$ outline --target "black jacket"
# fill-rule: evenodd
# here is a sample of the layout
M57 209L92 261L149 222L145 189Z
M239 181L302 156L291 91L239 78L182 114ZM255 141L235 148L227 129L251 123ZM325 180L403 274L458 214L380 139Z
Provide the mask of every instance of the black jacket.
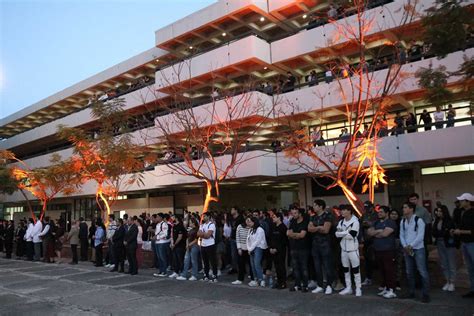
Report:
M15 231L13 226L11 225L5 229L4 238L6 243L12 243L14 239Z
M120 248L124 246L123 241L124 243L125 233L125 227L122 225L116 230L112 238L112 240L114 248Z
M137 242L138 228L136 224L132 224L129 228L125 235L125 242L127 242L127 247L137 247Z
M286 226L282 223L278 226L272 225L272 227L269 240L269 248L277 249L283 249L287 247L288 240L287 237L287 230Z
M84 240L84 239L88 239L88 227L86 223L85 222L81 222L79 226L79 239Z
M459 247L459 241L454 239L449 233L451 229L454 229L454 224L453 220L443 219L441 227L441 229L438 229L438 220L435 220L434 224L432 226L432 234L435 239L442 238L444 239L446 247Z

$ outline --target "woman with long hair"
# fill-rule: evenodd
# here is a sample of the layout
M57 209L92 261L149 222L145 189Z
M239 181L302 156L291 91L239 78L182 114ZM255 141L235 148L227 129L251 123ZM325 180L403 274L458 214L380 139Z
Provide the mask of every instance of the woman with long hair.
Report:
M103 243L105 240L105 227L101 219L102 218L97 218L96 223L96 230L94 236L94 244L96 260L95 261L95 266L98 267L102 267L103 265L103 250L102 252Z
M265 288L265 282L263 276L262 260L263 258L264 250L268 248L266 240L264 228L260 227L258 218L251 216L253 217L247 217L246 222L247 226L250 228L246 243L248 251L250 255L250 261L252 270L256 280L252 280L249 284L249 286L254 287L259 285Z
M442 288L443 291L448 291L452 292L456 289L454 284L456 275L456 269L457 265L456 260L456 243L454 237L450 234L450 230L454 229L454 223L447 209L447 208L436 207L434 211L435 218L432 230L433 237L434 237L438 252L440 265L447 282Z

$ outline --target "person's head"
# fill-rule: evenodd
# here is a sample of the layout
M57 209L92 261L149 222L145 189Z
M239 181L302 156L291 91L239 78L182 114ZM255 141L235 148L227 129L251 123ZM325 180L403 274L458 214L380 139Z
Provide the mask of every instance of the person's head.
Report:
M301 211L297 207L293 207L291 210L291 214L292 218L297 220L300 219L301 215Z
M416 193L411 193L409 196L409 202L413 203L413 204L417 205L419 200L419 195Z
M287 71L287 75L290 76L293 74L289 71Z
M156 221L157 223L161 223L162 222L164 218L164 214L162 213L158 213L156 217Z
M425 110L424 108L423 113L426 114L427 112L426 108Z
M80 222L83 222L84 220L83 216L82 218L81 216L79 219Z
M469 193L464 193L458 197L457 198L458 201L460 201L460 207L466 209L466 210L470 208L474 202L474 195L473 195Z
M29 224L34 224L34 222L33 218L29 218L28 221Z
M410 216L414 214L416 208L416 204L412 203L414 202L408 201L410 202L405 202L403 205L403 214L406 218L406 216Z
M436 111L439 111L437 112L441 111L441 106L437 105L439 106L436 106Z
M374 210L374 206L372 202L370 201L365 201L364 204L364 208L365 212L373 212Z
M257 229L259 225L259 221L257 217L251 216L250 216L246 218L246 223L247 227L252 228L250 229L255 230Z
M183 222L183 216L181 215L175 215L175 218L174 219L176 224L182 224Z
M50 218L51 217L47 216L45 217L44 218L44 223L48 224L50 222Z
M207 213L203 213L202 217L202 221L205 223L206 223L210 220L210 216L209 212L205 212Z
M151 217L152 222L155 223L157 222L157 219L158 215L157 214L153 214Z
M239 209L235 206L231 208L231 214L233 217L237 217L239 214Z
M340 205L341 215L346 219L350 219L352 216L354 212L354 208L351 205L347 204L343 204L345 205Z
M252 216L258 218L260 217L260 212L258 210L254 210L252 213Z
M400 216L397 210L393 209L390 213L390 219L394 221L398 221L398 220Z
M122 218L118 218L117 223L117 224L119 227L124 225L124 222Z
M448 210L446 209L448 208L436 207L434 211L435 219L445 219L445 220L450 218L450 215Z
M137 225L139 225L139 218L137 216L133 216L132 219L133 223Z
M115 215L113 214L109 214L109 220L110 222L115 221Z
M324 211L326 207L326 204L324 200L320 199L316 199L313 204L314 210L318 213L320 213Z
M79 220L75 220L74 223L76 226L79 226L81 221Z
M448 109L452 109L453 105L451 104L449 104L448 107Z
M389 217L390 210L388 206L380 206L379 210L377 214L379 219L384 220L388 219Z
M274 213L273 211L271 214L271 218L274 224L276 225L280 225L283 221L283 213L279 212Z
M103 225L102 220L100 217L95 220L95 224L98 226L102 226Z
M189 221L189 227L190 225L191 229L194 229L198 227L199 225L199 224L196 218L195 217L191 217Z

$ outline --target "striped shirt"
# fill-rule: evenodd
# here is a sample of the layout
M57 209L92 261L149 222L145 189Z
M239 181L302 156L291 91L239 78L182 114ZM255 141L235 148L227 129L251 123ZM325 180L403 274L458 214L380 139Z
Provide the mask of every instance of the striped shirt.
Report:
M247 239L249 234L250 228L239 225L237 228L236 233L236 237L237 249L246 250L247 250Z

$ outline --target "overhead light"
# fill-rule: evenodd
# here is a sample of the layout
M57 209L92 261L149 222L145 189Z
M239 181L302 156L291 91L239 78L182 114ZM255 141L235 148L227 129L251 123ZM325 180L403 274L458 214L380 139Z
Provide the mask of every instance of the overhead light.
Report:
M302 16L304 20L305 19L307 18L307 14L305 14Z
M189 49L192 50L193 48L193 46L189 46Z
M224 37L227 35L226 32L223 32L222 35Z
M266 66L262 69L267 70L269 68Z
M265 17L261 16L263 17L260 17L260 22L264 22L265 21Z
M161 60L157 59L156 58L156 62L159 62Z

